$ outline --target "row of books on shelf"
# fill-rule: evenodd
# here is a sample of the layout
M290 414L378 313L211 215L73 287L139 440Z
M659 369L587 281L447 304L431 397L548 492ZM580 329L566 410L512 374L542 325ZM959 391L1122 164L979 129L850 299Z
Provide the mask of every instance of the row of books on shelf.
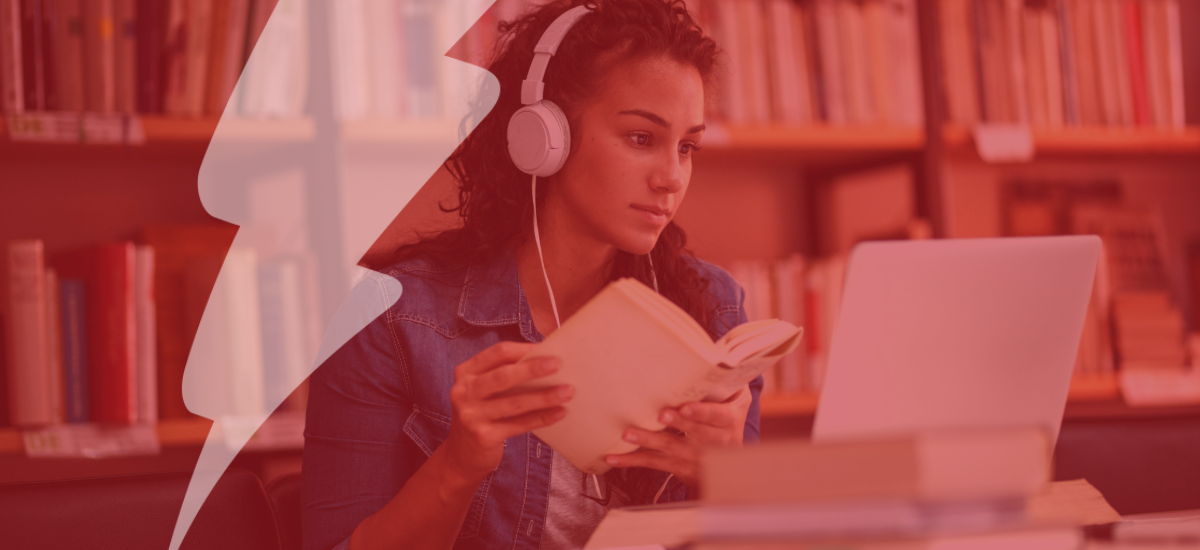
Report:
M978 122L1027 124L1037 127L1068 127L1093 126L1180 129L1184 126L1184 76L1179 0L1052 0L1032 3L1021 0L939 0L947 109L950 119L968 126Z
M307 91L306 0L220 0L208 1L166 0L0 0L0 110L11 114L26 112L158 113L180 117L221 116L232 95L235 112L248 116L290 117L300 115ZM259 56L271 62L251 62L236 96L234 90L255 46L264 52ZM272 32L262 33L273 16Z
M1077 355L1075 371L1080 378L1114 378L1118 372L1156 376L1170 372L1187 376L1200 362L1200 333L1189 335L1180 292L1170 284L1167 242L1161 218L1152 210L1125 203L1119 182L1077 182L1017 181L1005 184L1004 216L1007 235L1018 236L1069 234L1099 234L1105 246ZM876 169L832 181L820 203L826 213L824 255L814 259L797 255L774 261L740 261L729 265L730 272L745 290L745 309L749 320L778 318L806 328L804 347L787 357L765 375L767 393L817 394L820 390L842 290L846 255L855 242L879 238L921 238L929 234L925 225L904 220L912 210L898 204L903 201L866 200L863 192L875 197L901 196L910 183L902 167ZM841 208L850 200L858 209ZM1200 296L1200 285L1190 291Z
M728 57L717 104L717 118L736 124L769 124L804 125L813 124L918 127L923 124L923 105L916 1L910 0L695 0L691 7Z
M915 4L914 0L821 0L799 3L792 0L697 0L688 4L727 55L715 116L734 124L842 124L919 126L923 119ZM456 112L451 101L465 102L478 82L464 65L430 57L436 43L454 43L445 37L466 35L457 52L474 63L487 64L498 35L497 22L513 19L532 4L523 0L501 0L474 26L462 16L469 3L463 0L428 3L405 0L350 0L332 5L334 94L338 115L344 120L371 118L434 118Z
M226 253L234 233L230 228L216 224L145 227L135 242L107 242L57 254L47 260L43 242L36 239L9 241L5 251L5 358L7 392L0 392L10 424L21 427L53 426L66 423L147 424L162 419L192 417L184 401L195 403L202 391L206 402L227 398L227 414L250 417L271 413L280 402L285 410L303 410L303 391L292 393L304 380L319 337L312 261L305 257L259 258L254 251L235 248ZM184 369L188 365L211 372L203 384L184 382ZM216 328L196 336L202 315ZM230 284L212 288L221 270Z

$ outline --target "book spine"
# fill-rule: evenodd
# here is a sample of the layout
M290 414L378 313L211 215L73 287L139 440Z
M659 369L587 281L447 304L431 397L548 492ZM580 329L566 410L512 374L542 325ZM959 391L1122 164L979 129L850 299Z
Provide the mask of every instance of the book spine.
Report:
M163 96L162 105L164 113L177 116L183 114L188 82L187 60L188 30L187 4L185 0L170 0L166 10L166 17L163 46Z
M114 111L121 113L136 113L137 101L137 17L136 0L113 0L113 81Z
M63 279L60 284L62 331L63 381L65 420L70 423L83 423L89 421L86 330L85 292L83 281L78 279Z
M115 86L115 46L113 8L113 0L81 0L83 19L84 57L85 110L93 112L104 113L113 113L116 107Z
M1079 91L1080 86L1077 56L1075 52L1074 30L1072 24L1073 20L1068 8L1067 0L1058 0L1054 5L1054 11L1060 39L1062 80L1063 88L1064 122L1070 126L1079 126L1081 122Z
M1168 54L1168 60L1167 65L1169 78L1170 100L1170 124L1172 128L1182 129L1186 126L1184 94L1184 78L1181 27L1178 0L1166 0L1167 28L1169 38L1167 42Z
M20 0L0 0L0 110L7 113L22 113L25 105L22 60L22 49Z
M820 83L820 92L824 108L825 122L835 125L846 124L849 120L843 59L838 19L837 6L833 0L816 0L813 4L813 19L817 40L817 51L819 55Z
M965 125L973 125L980 119L979 92L977 83L976 48L971 0L941 0L939 4L940 8L940 25L942 40L942 61L945 75L948 113L950 120Z
M55 424L63 424L65 413L64 405L63 382L62 320L61 316L59 279L54 269L48 267L45 271L46 321L46 329L47 359L45 372L47 392L49 399L49 407L52 416L50 423Z
M1043 54L1046 85L1047 116L1049 125L1053 127L1063 127L1067 122L1064 86L1064 71L1062 66L1063 56L1061 48L1062 42L1059 32L1059 27L1054 11L1044 10L1040 15L1039 21L1042 38Z
M212 2L187 2L186 44L185 57L186 74L182 109L180 115L191 117L199 117L203 115L207 88L208 67L212 38L212 19L214 6Z
M1021 47L1021 15L1023 0L1006 0L1003 12L1003 58L1008 61L1010 102L1011 116L1010 121L1020 123L1029 123L1029 101L1026 80L1028 78L1023 56L1019 55Z
M1141 16L1138 0L1126 0L1122 3L1125 51L1128 61L1131 96L1133 111L1133 123L1138 126L1148 126L1152 123L1144 60L1141 25Z
M49 363L47 353L49 349L46 316L47 311L43 243L39 240L10 241L7 252L8 296L8 353L8 385L10 393L10 415L14 426L37 426L51 423L54 418L48 378Z
M133 300L133 246L129 243L111 243L102 245L86 253L86 268L93 273L86 291L89 380L89 416L91 421L130 424L137 420L136 336L136 324Z
M223 23L214 23L214 32L213 71L209 74L210 83L206 109L209 115L221 116L232 96L243 67L246 32L249 13L249 0L230 0ZM218 41L221 27L227 29ZM220 60L218 64L218 49Z
M42 0L22 0L20 13L21 17L21 32L23 75L22 81L24 86L25 108L32 111L46 111L46 102L44 84L45 56L43 35Z
M137 110L142 113L160 113L163 109L163 96L164 40L166 4L163 0L137 0L137 50L136 54L137 74Z
M64 112L82 112L84 108L84 82L82 21L80 0L53 0L51 5L54 7L52 39L53 62L55 74L55 83L54 88L57 105L54 109Z
M137 378L137 419L139 423L153 423L158 420L157 377L156 320L155 309L155 252L152 247L144 245L135 246L134 285L135 325Z

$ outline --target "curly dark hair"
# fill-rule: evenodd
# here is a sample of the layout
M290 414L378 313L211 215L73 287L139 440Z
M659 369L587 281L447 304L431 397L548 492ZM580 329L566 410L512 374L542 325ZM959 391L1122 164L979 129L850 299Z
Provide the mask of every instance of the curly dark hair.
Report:
M445 163L458 185L458 205L442 206L444 212L457 212L463 222L462 227L423 237L419 242L399 247L392 256L393 262L420 256L441 263L461 264L491 259L493 254L521 243L531 236L532 203L529 176L518 170L508 156L506 136L508 121L521 106L520 89L533 58L533 47L551 23L569 9L586 4L595 8L576 23L549 62L545 79L545 97L562 108L570 123L577 126L580 107L602 88L610 68L620 62L662 56L697 69L706 87L711 90L718 53L717 44L704 34L682 0L557 0L532 8L517 19L499 24L500 36L489 69L500 86L497 102ZM660 293L694 317L713 337L710 321L713 315L707 280L698 273L683 230L673 220L664 228L651 253ZM658 488L650 485L651 472L613 472L606 479L624 489L635 502L649 502ZM609 280L630 276L650 285L651 274L646 259L620 250L610 265Z

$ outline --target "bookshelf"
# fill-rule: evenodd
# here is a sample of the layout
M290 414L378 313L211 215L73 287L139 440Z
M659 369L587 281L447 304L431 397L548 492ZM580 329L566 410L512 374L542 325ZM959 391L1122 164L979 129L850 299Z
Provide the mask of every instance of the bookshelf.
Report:
M1031 132L1036 155L1200 155L1200 127L1190 126L1179 131L1138 128L1118 129L1101 127L1087 128L1032 128ZM967 126L951 124L943 129L943 140L948 148L959 151L971 149L974 145L971 131Z
M980 214L952 201L944 203L937 197L983 187L972 175L1004 170L968 159L974 146L969 126L955 121L942 103L944 68L939 32L941 0L917 0L923 113L914 126L887 125L877 120L835 124L816 116L802 123L755 118L753 114L716 113L696 165L720 173L702 183L723 190L704 199L698 189L688 200L708 200L703 211L722 211L721 199L743 191L740 173L762 168L767 190L746 200L757 207L786 208L791 218L804 218L801 236L750 250L727 242L710 247L715 256L731 259L768 259L799 252L816 258L820 253L820 226L814 192L837 177L892 162L912 167L915 214L930 223L934 237L993 236L982 232L959 234L945 219L970 217ZM88 186L94 173L119 165L118 173L98 180L127 195L147 195L146 188L156 187L156 195L120 212L122 223L105 222L95 234L47 233L47 248L60 250L90 240L125 238L141 224L163 222L162 210L181 221L209 220L196 199L195 174L219 121L212 114L191 118L148 113L137 118L145 140L129 148L101 144L16 142L10 138L8 125L0 126L0 158L43 163L54 168L55 185L22 194L20 199L51 204L72 190ZM234 108L239 116L224 120L222 130L239 144L309 145L314 155L336 155L335 149L382 149L394 152L397 146L454 144L458 127L439 118L342 120L332 88L330 53L318 48L309 52L306 108L292 116L258 117ZM1126 171L1146 166L1162 171L1166 165L1200 170L1200 129L1193 114L1187 127L1171 131L1149 127L1113 128L1098 126L1031 129L1038 157L1026 167L1029 173L1041 172L1043 157L1086 165L1094 161L1134 163ZM1072 388L1068 417L1135 417L1198 413L1196 408L1135 409L1122 405L1114 377L1077 381ZM155 429L163 447L194 447L202 443L211 423L204 420L161 419ZM764 395L761 412L766 420L813 416L818 396L807 393ZM310 2L308 23L311 43L330 44L322 3ZM0 427L0 455L23 452L20 430ZM737 232L738 220L716 220L709 232ZM340 173L308 173L313 180L338 181ZM132 180L143 168L141 163L154 165L154 175ZM72 215L60 205L46 210L50 217ZM1191 60L1187 66L1189 87L1199 74ZM792 225L763 229L760 223L755 231L793 231ZM0 238L25 237L9 226ZM312 193L309 200L329 200L329 194ZM1200 105L1190 98L1189 113L1200 112ZM966 177L956 165L970 163ZM1055 166L1057 172L1070 171L1070 164ZM1167 193L1157 198L1169 202L1174 195ZM344 158L329 164L345 168ZM185 156L172 152L175 148L186 149ZM138 184L116 183L119 177ZM322 228L338 227L335 219Z

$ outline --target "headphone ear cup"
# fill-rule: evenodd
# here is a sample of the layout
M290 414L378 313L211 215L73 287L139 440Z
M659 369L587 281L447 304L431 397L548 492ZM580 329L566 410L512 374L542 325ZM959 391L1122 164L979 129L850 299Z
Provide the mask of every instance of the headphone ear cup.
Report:
M561 150L561 154L557 155L557 163L549 174L555 173L562 168L570 154L571 134L568 121L564 112L554 103L548 100L543 100L542 103L556 120L556 125L548 129L552 132L556 130L560 133L562 146Z
M510 120L507 130L507 144L510 157L514 163L522 172L542 177L553 175L563 166L567 157L570 144L570 132L566 117L560 108L551 102L543 100L517 110Z

